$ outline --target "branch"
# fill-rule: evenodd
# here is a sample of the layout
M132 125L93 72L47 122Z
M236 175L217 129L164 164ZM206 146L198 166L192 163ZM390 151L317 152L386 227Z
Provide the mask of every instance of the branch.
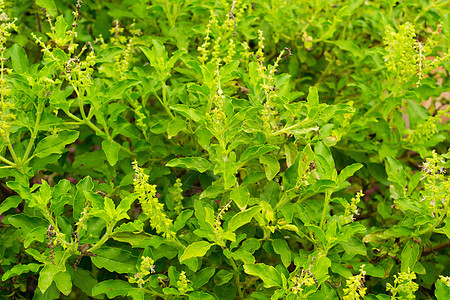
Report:
M236 31L237 23L234 13L235 6L236 4L236 0L233 0L231 9L228 15L229 19L233 20L234 22L234 26L233 35L236 36Z
M445 243L439 244L430 248L424 250L422 254L422 256L424 256L437 252L446 248L450 247L450 240L447 240Z

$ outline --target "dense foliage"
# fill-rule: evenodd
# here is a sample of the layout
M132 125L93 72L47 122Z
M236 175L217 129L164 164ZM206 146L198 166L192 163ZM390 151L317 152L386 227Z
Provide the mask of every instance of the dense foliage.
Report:
M108 1L0 0L0 156L0 297L14 299L88 299L92 298L177 299L450 299L450 230L449 123L448 89L450 20L448 0L290 0L238 0Z

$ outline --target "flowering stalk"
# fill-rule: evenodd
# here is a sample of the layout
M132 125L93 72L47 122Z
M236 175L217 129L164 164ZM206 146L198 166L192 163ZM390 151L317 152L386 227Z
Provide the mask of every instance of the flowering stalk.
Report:
M139 195L139 202L141 205L143 213L150 221L150 225L155 229L158 234L162 234L165 238L170 239L175 239L175 233L172 229L172 220L168 218L164 212L164 205L158 202L158 200L156 197L156 185L152 185L148 183L148 176L144 172L138 165L137 161L133 161L133 168L135 172L134 180L134 184L135 190Z
M341 216L341 220L346 224L350 223L354 221L355 221L355 215L359 215L359 213L357 205L360 201L361 197L365 196L364 195L360 190L356 195L356 196L351 199L351 202L346 205L344 215L345 216Z
M416 299L415 295L415 291L417 291L419 286L417 283L413 282L414 278L415 280L417 275L408 268L408 272L402 272L397 275L394 275L394 286L389 283L386 284L387 291L391 291L391 299L395 300L396 299Z
M155 273L155 268L154 261L151 257L144 256L140 266L140 271L136 273L135 273L133 277L128 277L128 281L131 283L137 283L140 289L144 284L145 283L149 281L149 280L150 279L146 278L149 274L154 273Z
M179 279L177 282L178 290L182 296L186 294L186 292L191 291L194 289L188 285L190 282L187 278L184 270L180 274Z
M316 258L312 256L312 259L308 269L304 269L302 268L297 272L295 276L290 278L290 285L289 292L295 295L301 299L303 299L315 290L311 290L305 293L305 289L314 285L318 288L318 283L316 277L312 274L310 270Z
M347 287L343 289L345 295L344 295L343 299L346 300L355 300L364 299L366 292L367 288L364 285L366 272L364 270L365 265L362 265L360 269L360 274L353 276L351 276L348 280L347 278L346 285Z
M9 18L5 11L5 5L3 0L1 0L0 4L0 79L0 138L4 140L6 143L14 162L11 161L0 155L0 160L11 166L15 166L19 161L14 150L9 137L10 131L10 122L14 120L16 116L11 112L14 108L14 104L6 101L6 99L11 95L11 91L7 86L7 84L4 73L11 73L12 70L6 68L5 65L6 58L5 57L5 45L8 37L12 34L8 31L13 30L17 31L19 27L14 23L18 20L16 19L9 23Z
M450 187L450 181L445 175L445 159L441 157L440 158L434 150L431 158L427 158L422 167L423 176L422 179L424 185L424 189L421 194L421 202L426 206L426 210L430 212L431 217L435 218L438 222L435 226L439 225L439 224L448 213L449 209Z

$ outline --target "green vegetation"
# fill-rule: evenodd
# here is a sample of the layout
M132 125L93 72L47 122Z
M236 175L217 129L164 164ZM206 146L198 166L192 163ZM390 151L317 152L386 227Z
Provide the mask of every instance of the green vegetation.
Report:
M119 1L15 0L0 3L0 299L314 299L450 299L450 236L449 117L448 88L450 24L449 2L428 0L323 0L227 0Z

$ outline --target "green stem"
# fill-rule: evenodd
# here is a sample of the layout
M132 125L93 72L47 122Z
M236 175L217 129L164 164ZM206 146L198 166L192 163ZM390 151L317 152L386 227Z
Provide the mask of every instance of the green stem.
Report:
M320 224L320 227L323 228L323 225L324 223L327 210L327 207L330 201L331 191L332 190L326 190L325 192L325 196L324 207L322 213Z
M328 76L328 73L333 62L329 62L327 66L321 74L319 78L315 84L314 83L314 87L317 87L319 83L321 83L325 78L327 74Z
M46 206L45 206L41 209L42 211L44 216L47 220L53 227L53 229L56 234L56 239L62 244L66 245L67 249L68 248L73 245L71 244L73 243L69 243L61 237L65 235L64 234L60 232L59 228L56 222L50 212L48 211Z
M278 202L274 209L276 212L277 210L277 209L285 204L288 200L287 193L289 191L285 191L287 192L283 193L281 200Z
M143 290L147 293L151 294L155 296L157 296L164 299L168 296L164 294L162 294L147 288L143 288Z
M7 164L11 166L15 166L15 164L9 160L0 155L0 160Z
M208 99L207 108L206 113L210 113L212 108L212 103L213 99L211 95L210 95Z
M173 120L174 118L174 116L169 108L167 104L166 86L166 84L164 80L162 83L162 95L163 99L161 100L158 96L158 98L166 111Z
M7 140L8 144L7 146L15 163L17 166L17 162L19 161L16 155L11 143L9 139Z
M309 120L308 119L301 122L282 129L271 134L271 136L276 136L301 126L305 126L307 125Z
M81 124L85 124L95 132L99 134L100 136L104 134L105 135L106 135L108 139L112 140L112 139L108 132L105 131L105 132L100 129L88 119L83 120L81 119L69 112L65 112L68 116L76 121ZM121 145L119 145L120 149L125 152L129 155L133 157L135 157L135 154L128 149L124 147Z
M84 124L84 121L71 113L69 111L65 113L69 116L69 117L73 119L80 124Z
M98 242L93 246L86 251L91 252L92 252L96 250L102 246L110 237L112 234L112 230L115 225L116 224L109 223L106 228L106 232L105 233L102 237L99 242Z
M32 147L37 136L37 134L39 130L40 121L42 116L43 104L43 100L38 106L36 116L37 116L36 119L35 125L33 129L31 137L24 155L22 159L22 162L27 161L29 155Z
M243 293L241 287L240 281L239 279L239 275L240 273L236 264L233 258L229 257L230 263L233 268L233 269L235 272L234 276L235 280L235 284L238 291L239 299L244 299Z
M366 153L369 151L361 149L356 149L343 147L337 146L335 145L331 147L345 151L355 152Z
M373 112L379 109L381 105L382 106L385 103L381 101L379 102L370 109L364 114L365 117L369 115Z
M444 1L442 3L438 3L436 6L435 3L431 3L430 5L426 7L421 9L420 13L418 13L414 20L414 23L418 23L416 22L426 13L431 9L433 8L437 8L443 5L447 5L446 3L448 2Z
M72 86L78 97L78 100L80 112L82 116L83 120L88 120L85 114L84 109L84 105L82 100L81 95L78 90L76 86L73 83Z

